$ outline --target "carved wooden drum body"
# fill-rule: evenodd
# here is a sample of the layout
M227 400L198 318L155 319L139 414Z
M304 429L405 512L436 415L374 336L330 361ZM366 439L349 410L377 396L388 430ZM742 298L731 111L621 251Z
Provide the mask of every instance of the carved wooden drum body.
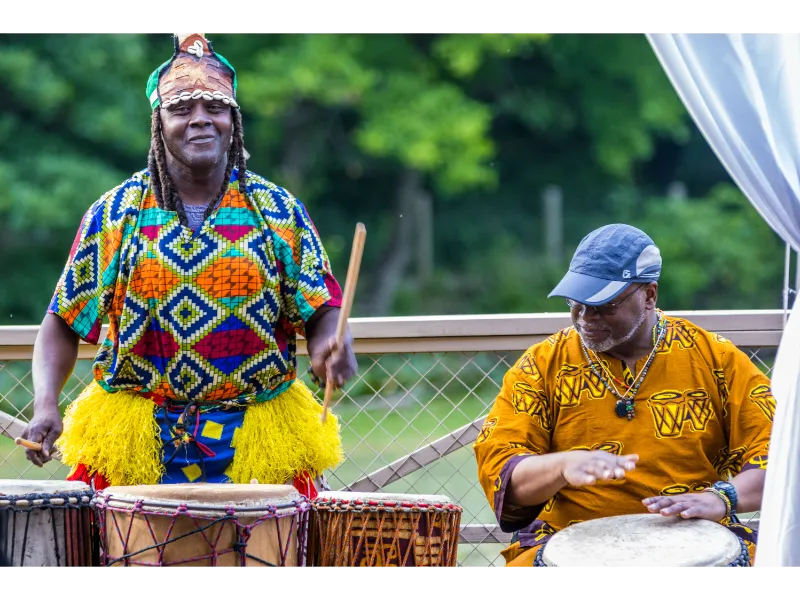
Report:
M304 564L309 503L294 487L286 485L188 484L110 487L97 493L94 502L98 512L103 564L109 566L296 566Z
M98 551L91 506L92 490L88 485L79 482L34 480L0 480L0 565L17 566L90 566L98 564Z
M462 508L445 496L437 496L325 491L313 500L309 534L309 563L314 566L456 566Z

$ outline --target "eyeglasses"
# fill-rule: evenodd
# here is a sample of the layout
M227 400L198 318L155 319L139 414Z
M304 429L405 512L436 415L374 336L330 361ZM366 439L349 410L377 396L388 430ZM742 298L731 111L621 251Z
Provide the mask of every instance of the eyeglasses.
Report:
M581 308L594 310L598 314L604 316L611 316L615 314L620 306L629 298L635 294L639 289L648 284L642 283L623 299L615 303L610 302L599 306L591 306L580 303L570 299L566 299L567 304L571 310L580 310Z

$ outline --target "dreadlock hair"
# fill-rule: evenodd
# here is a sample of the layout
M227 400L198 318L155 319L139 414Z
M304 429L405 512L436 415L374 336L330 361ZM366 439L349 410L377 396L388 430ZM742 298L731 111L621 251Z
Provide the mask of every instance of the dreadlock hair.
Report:
M182 201L169 176L166 164L166 152L161 132L161 122L160 111L157 107L153 112L151 124L151 143L148 158L148 165L151 181L151 186L155 194L158 207L168 211L176 211L183 226L188 223ZM239 190L243 195L246 190L246 155L243 139L243 129L240 109L232 107L233 125L232 143L228 153L227 165L221 188L216 199L209 203L204 215L204 219L208 217L215 208L218 200L226 193L234 165L238 167L238 180Z

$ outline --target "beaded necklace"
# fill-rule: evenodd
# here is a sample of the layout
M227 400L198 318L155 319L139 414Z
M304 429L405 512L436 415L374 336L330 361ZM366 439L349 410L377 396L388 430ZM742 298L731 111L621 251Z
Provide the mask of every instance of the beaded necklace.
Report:
M643 370L640 371L636 378L629 384L619 380L613 374L607 367L605 362L600 360L596 352L592 351L589 351L593 357L592 362L595 364L599 364L605 374L608 378L614 391L618 397L625 397L633 387L637 380L642 376ZM660 323L661 312L657 308L657 312L659 319L652 329L652 341L654 348L657 346L657 338L660 331ZM621 386L628 385L625 394L620 394L615 384L615 383Z
M622 395L613 384L596 369L597 364L608 374L610 379L615 379L606 369L602 362L593 360L590 356L586 346L581 336L581 347L593 373L616 398L615 412L618 417L623 418L627 417L629 421L635 416L634 407L634 399L645 377L666 334L666 320L662 312L657 310L658 320L653 329L654 345L646 363L633 382Z

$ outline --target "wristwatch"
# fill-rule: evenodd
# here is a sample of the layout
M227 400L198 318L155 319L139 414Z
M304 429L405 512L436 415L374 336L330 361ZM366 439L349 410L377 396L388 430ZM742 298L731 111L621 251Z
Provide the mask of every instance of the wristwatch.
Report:
M713 488L724 494L730 502L732 514L736 511L738 503L738 497L735 486L728 482L718 481L712 485Z

